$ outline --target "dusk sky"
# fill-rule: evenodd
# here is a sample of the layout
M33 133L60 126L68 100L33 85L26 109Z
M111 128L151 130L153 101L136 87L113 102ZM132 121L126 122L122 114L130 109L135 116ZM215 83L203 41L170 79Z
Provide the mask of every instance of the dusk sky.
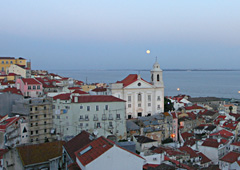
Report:
M9 0L0 2L0 56L22 57L32 61L32 69L65 69L150 69L155 61L157 55L161 68L165 69L176 68L191 68L206 69L211 68L226 69L240 69L239 65L240 61L240 0L215 0L211 1L207 0L196 1L190 0L123 0L119 1L111 0L35 0ZM148 49L152 52L149 54L145 54Z

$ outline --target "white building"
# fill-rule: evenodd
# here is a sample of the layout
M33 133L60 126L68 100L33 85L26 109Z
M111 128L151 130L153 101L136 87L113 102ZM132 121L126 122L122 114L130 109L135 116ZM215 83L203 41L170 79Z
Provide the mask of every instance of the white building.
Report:
M112 95L121 99L126 100L126 111L127 117L128 119L137 117L154 115L156 114L164 111L164 84L162 78L162 71L160 68L160 66L157 61L153 64L153 68L151 71L151 82L147 82L146 80L142 79L140 75L135 74L131 74L127 76L124 80L120 81L118 81L115 83L110 84L110 88L111 92Z
M120 147L109 140L103 137L99 137L99 138L93 141L79 150L75 152L76 160L77 165L83 170L94 170L98 169L111 170L142 170L145 163L145 159L142 157L138 155Z
M53 98L54 110L54 123L56 130L57 134L59 134L61 138L64 137L72 137L77 135L83 130L93 133L93 132L98 136L104 136L115 135L119 139L126 139L126 134L125 101L120 99L113 96L99 95L95 95L75 96L69 93L67 94L62 94L58 95Z

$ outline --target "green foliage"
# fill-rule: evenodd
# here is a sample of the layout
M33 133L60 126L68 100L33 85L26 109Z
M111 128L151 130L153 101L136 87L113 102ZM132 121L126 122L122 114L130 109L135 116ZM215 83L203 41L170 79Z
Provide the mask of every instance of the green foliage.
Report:
M163 139L162 144L171 143L173 142L173 139L172 138L168 138L164 140Z
M232 113L233 107L231 106L229 106L230 113Z
M166 112L174 110L174 106L172 105L174 105L170 100L165 97L164 98L164 112Z

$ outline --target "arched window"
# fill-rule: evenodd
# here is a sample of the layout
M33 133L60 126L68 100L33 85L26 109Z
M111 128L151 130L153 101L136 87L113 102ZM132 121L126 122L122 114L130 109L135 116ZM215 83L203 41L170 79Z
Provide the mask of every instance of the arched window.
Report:
M141 93L139 93L138 96L138 101L140 102L142 100L141 97Z
M157 74L157 81L159 81L160 77L159 78L159 74Z

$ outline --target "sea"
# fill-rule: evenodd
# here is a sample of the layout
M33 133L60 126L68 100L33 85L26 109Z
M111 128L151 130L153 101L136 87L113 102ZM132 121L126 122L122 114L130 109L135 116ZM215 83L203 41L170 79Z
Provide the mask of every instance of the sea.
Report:
M179 94L184 94L189 95L192 97L212 97L229 98L240 99L240 71L196 71L186 70L184 71L163 71L163 78L165 89L165 96L175 96ZM69 77L82 81L86 83L105 83L109 84L118 81L122 80L130 74L140 74L143 79L150 82L150 71L146 70L50 70L48 71L62 76Z

